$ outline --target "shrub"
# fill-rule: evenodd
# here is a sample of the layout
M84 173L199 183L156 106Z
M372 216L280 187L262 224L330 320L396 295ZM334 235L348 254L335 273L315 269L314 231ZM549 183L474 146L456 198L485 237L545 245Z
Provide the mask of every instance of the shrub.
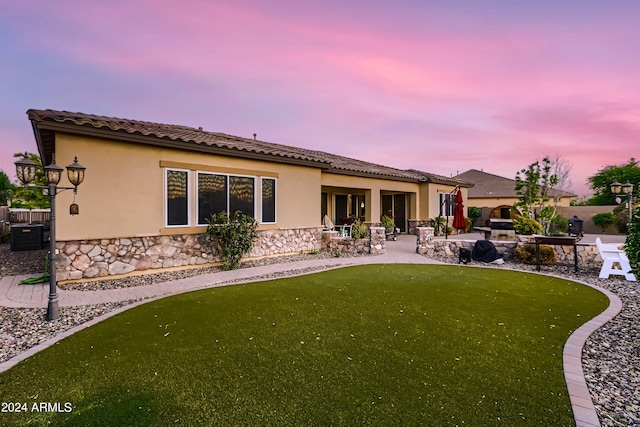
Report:
M569 226L569 222L568 218L565 217L560 215L557 215L552 221L552 228L554 233L557 234L566 233L568 230Z
M444 229L446 220L445 217L436 217L430 220L431 224L434 229L434 235L437 236L441 235L445 233Z
M630 262L631 270L636 276L640 276L640 208L636 208L632 215L632 221L629 228L629 232L624 247L625 252Z
M359 220L354 223L352 227L351 234L354 239L361 239L367 237L369 230L367 226L360 221Z
M467 208L467 215L470 220L472 226L476 219L481 217L481 210L474 206L472 206Z
M628 209L626 205L626 201L614 208L613 212L615 216L615 226L619 233L623 234L627 234L628 230L628 221L629 223Z
M223 270L232 270L239 267L242 256L253 248L253 243L257 237L257 223L255 219L239 211L229 215L224 211L216 214L212 214L208 222L207 229L205 233L205 239L212 242L219 255L223 265Z
M466 219L465 217L466 225L465 232L470 232L473 228L474 219L469 217L467 217Z
M536 246L532 244L522 244L517 246L513 256L519 261L526 264L536 264ZM544 265L555 264L556 262L556 256L555 247L548 245L539 245L540 253L540 263Z
M592 216L592 220L596 226L601 227L603 232L605 232L606 228L614 224L616 218L614 212L607 212L603 213L599 213Z
M380 222L380 226L385 228L385 230L393 230L396 226L394 220L390 217L386 215L382 217Z
M537 221L523 216L516 216L513 220L513 225L516 233L525 235L538 234L542 233L542 228L541 224Z

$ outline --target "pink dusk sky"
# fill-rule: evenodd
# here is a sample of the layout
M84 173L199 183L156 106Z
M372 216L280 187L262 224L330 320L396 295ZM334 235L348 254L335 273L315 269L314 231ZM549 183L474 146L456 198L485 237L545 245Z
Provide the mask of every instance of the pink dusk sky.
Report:
M325 151L403 169L412 168L449 176L474 168L510 178L541 156L558 156L572 166L572 191L580 195L591 194L585 180L605 166L623 164L631 157L640 158L640 0L440 1L418 0L285 1L89 0L0 0L0 168L14 179L13 153L38 150L25 111L30 108L63 110L190 126L246 137L256 133L261 140ZM73 159L57 159L61 165Z

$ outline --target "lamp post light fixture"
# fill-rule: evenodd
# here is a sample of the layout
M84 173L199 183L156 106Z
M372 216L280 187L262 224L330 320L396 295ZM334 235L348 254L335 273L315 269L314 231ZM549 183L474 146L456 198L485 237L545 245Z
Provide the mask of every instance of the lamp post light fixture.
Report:
M16 161L16 175L25 188L29 188L46 189L50 198L50 214L49 271L49 294L46 321L57 320L60 316L58 301L56 273L56 249L55 226L55 199L56 195L65 190L73 190L77 194L77 187L83 182L86 168L78 163L77 157L75 157L74 162L66 167L67 171L67 176L73 187L62 187L58 186L64 169L55 163L55 158L52 158L52 163L44 168L48 186L44 186L28 185L35 179L36 171L36 164L28 158L28 154L25 152L23 159Z
M634 187L628 180L625 184L620 184L617 180L610 184L610 189L612 193L617 195L621 193L626 195L627 197L628 221L627 223L628 227L631 223L632 209L632 197L637 195L632 194Z

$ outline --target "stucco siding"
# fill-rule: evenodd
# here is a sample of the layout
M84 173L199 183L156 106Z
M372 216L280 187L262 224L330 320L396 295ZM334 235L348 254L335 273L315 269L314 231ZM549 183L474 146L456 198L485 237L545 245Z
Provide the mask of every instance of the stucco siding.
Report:
M57 239L63 240L94 239L159 235L180 233L191 234L204 231L204 227L196 227L196 205L195 171L201 170L243 174L276 178L276 224L264 225L260 229L281 228L289 229L319 226L318 213L320 209L320 170L314 168L208 154L100 139L96 139L62 134L56 134L56 159L61 166L67 166L77 154L80 163L87 168L85 181L81 185L75 198L81 213L76 216L69 215L69 206L73 201L73 191L65 191L58 196L56 205ZM176 165L193 172L190 176L191 206L189 227L164 228L164 165ZM60 185L69 185L64 177ZM261 198L257 191L256 198Z

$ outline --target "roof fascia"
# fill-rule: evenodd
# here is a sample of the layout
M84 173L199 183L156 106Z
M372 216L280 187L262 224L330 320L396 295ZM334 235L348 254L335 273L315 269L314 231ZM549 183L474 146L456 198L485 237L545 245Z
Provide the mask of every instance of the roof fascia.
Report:
M170 148L186 151L192 151L250 159L317 168L321 168L327 165L325 163L309 160L300 159L255 153L227 148L222 148L208 145L203 143L189 142L177 139L161 138L151 135L132 134L127 132L115 131L110 129L96 128L92 126L80 126L75 124L46 121L32 121L36 135L36 140L40 140L39 133L36 129L49 130L56 132L93 137L98 138Z
M364 172L346 170L337 168L327 168L322 170L324 174L325 173L329 173L339 175L361 177L366 178L381 179L391 181L402 182L419 183L423 182L416 179L396 177L389 175L376 174Z

